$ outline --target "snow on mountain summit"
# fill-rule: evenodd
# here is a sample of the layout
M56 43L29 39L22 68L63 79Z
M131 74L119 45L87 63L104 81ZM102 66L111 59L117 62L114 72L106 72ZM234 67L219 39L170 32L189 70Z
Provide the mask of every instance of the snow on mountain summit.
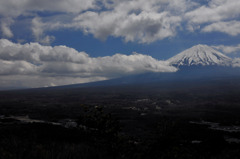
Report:
M199 66L207 66L211 65L211 66L215 65L222 66L227 66L231 65L231 63L232 59L223 54L209 46L205 45L197 45L186 50L167 60L171 65L179 67L180 66L194 66L192 65Z

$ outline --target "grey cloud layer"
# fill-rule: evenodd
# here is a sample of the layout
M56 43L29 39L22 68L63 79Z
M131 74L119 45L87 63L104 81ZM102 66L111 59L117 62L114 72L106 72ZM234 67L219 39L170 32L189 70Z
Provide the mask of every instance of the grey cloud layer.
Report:
M43 82L39 81L38 86L79 83L123 76L124 75L141 73L148 72L175 72L177 69L171 66L166 62L157 60L149 56L136 53L130 55L116 54L112 56L93 58L89 57L85 52L79 52L72 48L64 46L57 46L53 47L49 46L43 46L38 43L23 44L25 45L13 43L5 39L0 39L0 74L1 80L11 78L13 80L12 76L18 76L22 79L28 80L37 77L41 79L44 78L52 82ZM26 81L20 81L19 81L22 85Z
M62 28L80 29L86 34L92 34L97 38L104 40L109 36L122 37L126 42L131 41L135 41L141 43L149 43L166 38L175 36L179 30L192 31L200 30L200 32L214 32L212 31L222 32L234 36L239 35L240 2L239 0L211 0L204 5L192 0L173 0L169 1L165 0L102 0L67 0L54 0L50 1L44 0L40 1L24 0L15 1L13 0L2 0L0 3L0 12L1 16L0 20L1 24L2 35L6 37L11 37L15 34L11 31L10 26L14 24L14 17L29 15L33 16L32 25L32 31L36 41L47 44L54 40L54 37L44 34L45 31L56 30ZM50 17L40 17L36 12L44 12L44 11L60 13L61 17L59 19L59 14L53 15ZM62 18L65 16L69 18Z

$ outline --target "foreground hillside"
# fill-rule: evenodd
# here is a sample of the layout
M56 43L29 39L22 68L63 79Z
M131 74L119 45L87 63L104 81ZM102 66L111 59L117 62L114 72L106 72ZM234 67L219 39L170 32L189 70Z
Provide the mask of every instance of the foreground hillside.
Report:
M235 158L240 155L240 119L239 115L240 111L240 101L239 97L240 91L239 78L231 79L221 79L220 78L202 81L182 81L176 82L112 86L103 86L79 88L65 88L35 89L16 91L0 91L0 158L9 159L26 158L44 159L53 158L70 158L72 159L83 158L181 158L185 159L190 158Z

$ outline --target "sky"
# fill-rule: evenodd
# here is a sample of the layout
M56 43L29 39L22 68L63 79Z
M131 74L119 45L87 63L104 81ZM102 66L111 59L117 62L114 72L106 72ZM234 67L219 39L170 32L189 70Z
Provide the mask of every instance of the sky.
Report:
M240 0L234 0L134 0L26 0L0 0L0 88L41 87L53 86L88 82L109 79L123 76L147 72L174 72L178 70L170 65L165 60L197 44L205 44L211 46L230 57L236 58L240 58Z

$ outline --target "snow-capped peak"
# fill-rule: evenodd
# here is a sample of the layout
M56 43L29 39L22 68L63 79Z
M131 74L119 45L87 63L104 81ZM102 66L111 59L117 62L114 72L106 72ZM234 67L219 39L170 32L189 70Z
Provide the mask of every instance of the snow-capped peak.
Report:
M194 65L201 66L207 66L212 65L210 66L216 65L225 66L229 66L231 63L232 59L223 54L209 46L205 45L197 45L186 50L167 60L171 65L179 67L180 66L190 66Z

